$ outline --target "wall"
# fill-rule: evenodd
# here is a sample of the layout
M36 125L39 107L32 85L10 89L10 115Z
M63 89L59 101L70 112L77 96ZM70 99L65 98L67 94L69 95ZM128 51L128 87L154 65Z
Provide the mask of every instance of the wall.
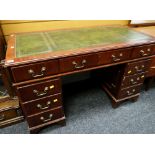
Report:
M27 32L32 31L50 30L55 29L67 28L80 27L85 27L99 25L127 25L129 21L127 20L71 20L73 21L67 20L66 21L60 20L49 20L43 21L21 20L2 20L1 23L3 32L5 36L6 41L7 40L9 35L13 33Z

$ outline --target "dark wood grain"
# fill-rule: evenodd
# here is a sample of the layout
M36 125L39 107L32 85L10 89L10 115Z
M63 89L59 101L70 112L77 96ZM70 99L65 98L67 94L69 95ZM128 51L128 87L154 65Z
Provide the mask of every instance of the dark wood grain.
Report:
M48 97L42 98L38 100L32 101L25 103L26 104L20 103L23 105L21 105L23 110L25 114L25 116L33 115L37 113L43 112L47 110L48 110L62 106L62 101L61 94L56 94L58 95L53 95ZM47 103L50 102L50 104ZM37 106L40 105L39 107Z
M155 57L152 57L150 67L148 72L147 77L151 77L155 76Z
M139 93L142 86L142 84L138 84L140 85L133 86L126 88L121 89L118 94L117 99L122 99L129 96L135 95Z
M47 76L59 73L59 67L58 60L51 60L53 61L49 61L37 63L26 65L24 65L16 67L12 67L11 69L14 81L15 82L20 82L33 79L42 78L46 76ZM29 73L29 72L31 70L35 73ZM43 68L46 70L42 71L42 69Z
M35 83L33 84L20 87L17 88L17 91L20 101L23 102L29 101L37 99L44 97L46 97L50 95L56 94L60 92L61 92L61 83L59 79L54 79L44 82ZM36 93L35 94L34 90L38 91L39 95ZM46 90L44 89L49 88ZM39 94L44 94L42 95Z
M73 71L84 69L94 66L97 66L98 64L98 55L96 54L89 54L87 55L77 56L61 59L60 60L60 72L64 72Z
M126 48L124 49L115 50L104 52L100 52L99 55L99 64L108 64L115 63L126 60L130 59L130 57L132 49L130 48Z
M141 73L139 74L127 76L124 76L121 86L123 87L127 87L138 84L143 84L145 78L145 74L147 73Z
M149 60L151 59L147 59L145 60L132 63L129 63L126 68L125 73L125 75L131 75L144 72L148 71L150 64L151 61Z
M145 45L147 46L143 46L135 47L133 50L131 58L132 57L133 58L144 57L149 56L155 54L154 45L150 46L152 45Z
M36 126L41 125L48 122L59 119L60 118L64 117L64 113L62 108L61 107L54 110L50 110L43 113L41 113L37 115L30 117L27 118L28 123L30 127L32 127ZM51 113L52 115L52 116L50 119L49 117ZM44 119L43 121L41 118L42 116Z

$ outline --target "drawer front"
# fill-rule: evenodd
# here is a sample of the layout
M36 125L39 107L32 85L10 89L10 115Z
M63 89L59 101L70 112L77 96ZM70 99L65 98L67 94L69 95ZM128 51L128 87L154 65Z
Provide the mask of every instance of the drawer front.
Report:
M148 74L147 75L148 77L155 76L155 57L151 58L151 63Z
M44 82L40 82L33 84L21 87L17 87L17 92L21 102L24 102L33 100L37 99L51 95L56 94L60 92L61 92L61 84L60 79L53 79L55 80L51 80Z
M128 63L126 68L125 71L125 75L131 75L141 73L148 71L150 64L150 59L145 60L131 63Z
M44 112L46 110L50 110L50 109L62 106L62 103L61 94L56 94L58 95L55 95L41 99L26 103L27 104L24 104L20 103L22 104L22 108L26 116L32 115L37 113Z
M137 86L133 86L129 88L122 89L119 93L118 98L120 99L125 98L130 96L135 95L139 93L141 88L141 85L135 85Z
M17 117L18 115L17 109L8 109L10 110L1 111L0 114L0 123L7 120Z
M134 48L132 54L131 58L132 57L133 58L137 58L149 56L153 54L153 50L152 52L153 48L151 45L146 45L144 46L139 46Z
M126 49L122 49L110 51L99 53L99 64L103 64L116 63L121 61L128 60L130 58L131 50L132 49L128 48Z
M123 78L122 85L120 86L124 87L128 87L134 85L143 83L143 82L145 78L145 73L143 73L139 74L130 76L124 76Z
M74 71L82 69L84 69L95 66L98 64L98 55L96 54L88 54L90 55L86 55L71 57L60 59L60 70L61 72Z
M15 82L19 82L29 80L40 78L54 74L57 74L59 71L59 65L58 60L50 60L52 61L48 61L37 63L26 65L16 67L12 67L11 69L13 76L13 78Z
M152 47L152 55L155 55L155 44L153 44Z
M33 126L41 125L45 123L47 123L54 120L64 117L64 113L62 108L57 108L59 109L51 110L47 112L42 113L35 116L29 117L27 117L27 120L30 127L35 127Z

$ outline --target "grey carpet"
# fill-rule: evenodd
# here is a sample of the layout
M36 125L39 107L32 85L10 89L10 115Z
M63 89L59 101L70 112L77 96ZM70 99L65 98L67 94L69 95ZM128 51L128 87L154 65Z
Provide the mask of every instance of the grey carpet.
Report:
M86 134L90 133L99 134L141 134L143 133L148 134L155 133L155 85L147 92L142 89L141 94L138 101L134 103L127 101L118 108L114 109L111 107L110 100L106 94L97 86L91 82L78 83L74 85L71 85L63 89L67 92L64 95L64 103L66 118L66 126L62 127L58 125L50 126L42 130L40 133L49 134ZM8 127L0 129L0 133L9 134L20 134L29 133L27 127L27 122L23 122L18 124Z

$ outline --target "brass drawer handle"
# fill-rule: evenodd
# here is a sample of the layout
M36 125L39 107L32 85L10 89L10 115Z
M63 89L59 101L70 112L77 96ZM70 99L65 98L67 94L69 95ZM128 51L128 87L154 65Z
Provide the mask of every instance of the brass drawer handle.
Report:
M137 66L135 66L136 71L139 72L143 72L143 69L139 69L139 67ZM142 67L144 68L143 64Z
M127 91L128 96L129 95L133 95L134 94L136 90L134 89L131 91L133 92Z
M6 120L5 119L5 115L3 114L1 115L0 116L0 121Z
M41 73L39 74L35 74L35 72L31 69L28 70L28 73L34 78L35 78L39 77L44 76L44 72L46 71L46 67L42 67L41 69Z
M137 84L136 80L135 82L134 79L132 79L130 80L131 84Z
M144 50L140 50L140 54L143 56L147 56L148 55L147 52L146 54Z
M114 55L112 55L112 58L114 62L120 61L121 59L120 58L116 58L116 56Z
M49 87L45 87L44 90L45 91L40 92L37 90L33 90L33 93L37 95L35 96L41 97L39 96L43 96L47 94L49 89L47 88Z
M38 108L42 110L47 109L50 107L51 102L49 101L47 102L45 107L41 107L43 106L41 104L37 104L37 108Z
M82 64L80 66L77 62L73 61L72 64L73 64L75 69L77 69L84 68L86 63L86 62L85 58L83 61L82 59Z
M53 116L53 114L50 114L48 119L46 119L42 116L41 118L40 116L40 120L44 121L42 122L47 122L51 120Z

